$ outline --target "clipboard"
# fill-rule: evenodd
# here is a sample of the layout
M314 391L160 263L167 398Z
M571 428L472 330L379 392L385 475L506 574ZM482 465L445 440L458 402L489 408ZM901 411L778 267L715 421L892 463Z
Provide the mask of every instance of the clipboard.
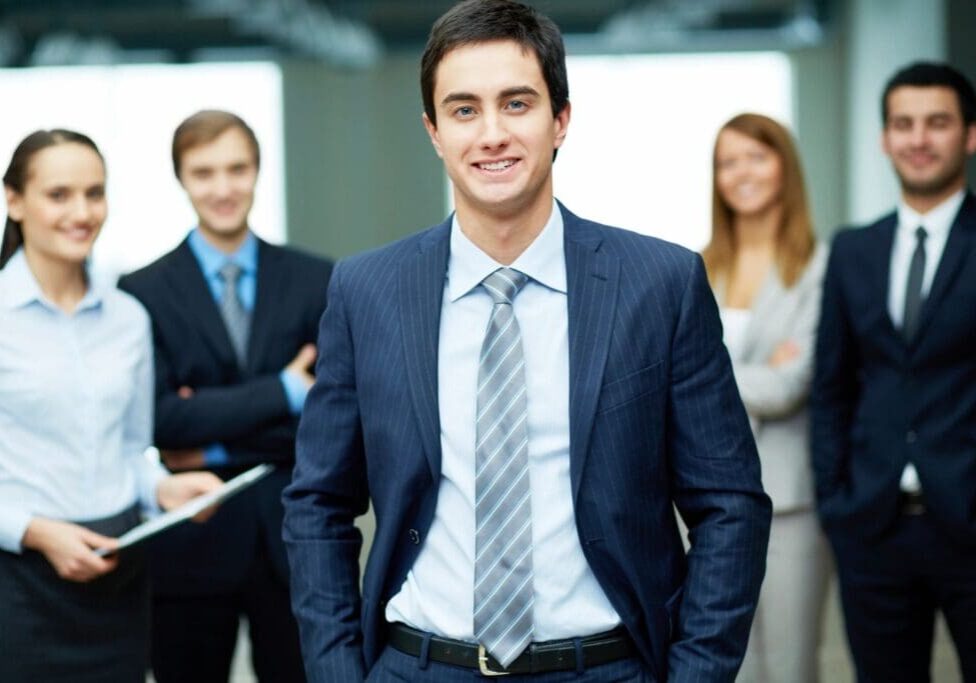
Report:
M249 487L274 470L271 464L260 464L227 481L220 487L190 500L178 507L152 518L130 530L118 538L119 543L116 549L100 548L93 550L98 556L107 556L141 542L190 519L203 510L226 500L237 493Z

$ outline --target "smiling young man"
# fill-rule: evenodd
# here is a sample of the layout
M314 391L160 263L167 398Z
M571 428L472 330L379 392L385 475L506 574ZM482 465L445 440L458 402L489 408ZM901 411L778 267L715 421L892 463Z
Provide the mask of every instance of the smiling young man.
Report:
M812 399L812 451L820 516L835 551L848 639L860 682L928 681L935 611L941 610L955 642L964 681L976 681L976 448L973 437L976 420L976 227L976 198L966 189L965 162L976 150L976 96L972 85L959 71L940 63L914 63L894 74L882 96L882 148L891 160L902 190L898 209L870 226L836 235L825 280Z
M518 673L536 681L678 681L732 681L740 662L764 569L771 505L762 490L755 448L722 342L718 314L699 257L672 244L580 219L554 200L551 168L571 122L564 51L557 26L533 9L509 0L467 0L450 9L434 26L420 66L425 128L453 183L456 212L441 225L337 265L320 331L316 378L299 431L295 477L285 494L285 531L307 675L312 681L468 681L475 674ZM361 539L353 524L373 501L376 531L360 592L358 562ZM694 551L686 558L674 515L675 504L691 529Z
M201 111L185 120L176 130L172 147L174 170L196 213L198 223L183 243L151 265L120 280L120 286L141 300L153 319L157 382L155 442L166 465L172 470L209 469L226 479L258 463L276 464L274 473L221 507L209 524L175 529L153 545L153 669L157 682L226 682L241 616L248 618L254 668L261 682L303 681L296 626L289 607L287 562L280 536L282 513L280 494L291 475L295 432L311 377L318 320L325 308L330 262L264 242L251 233L249 220L260 164L258 141L243 119L224 111Z

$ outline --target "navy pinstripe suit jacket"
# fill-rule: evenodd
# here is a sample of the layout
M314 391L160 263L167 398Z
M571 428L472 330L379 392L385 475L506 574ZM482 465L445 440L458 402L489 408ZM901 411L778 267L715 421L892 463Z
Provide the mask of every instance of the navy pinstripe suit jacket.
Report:
M648 672L658 681L732 681L740 663L765 566L770 504L760 484L759 461L722 342L719 318L699 256L666 242L582 220L562 207L564 217L570 360L570 468L577 528L586 560L634 639ZM306 668L311 681L362 681L383 647L385 602L398 591L418 553L432 519L441 474L437 377L439 321L449 248L449 221L381 249L346 259L336 267L320 329L317 379L306 404L298 434L296 476L285 492L285 539L291 564L293 605L300 625ZM371 499L377 519L376 533L360 590L358 564L361 539L352 519L365 512ZM677 507L690 529L691 551L685 556L672 505Z

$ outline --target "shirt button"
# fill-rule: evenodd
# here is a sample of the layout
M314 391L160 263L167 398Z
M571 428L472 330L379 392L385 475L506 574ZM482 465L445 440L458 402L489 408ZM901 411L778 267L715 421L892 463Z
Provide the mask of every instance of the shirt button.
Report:
M418 530L411 528L408 532L408 536L411 542L415 545L419 545L420 541L420 535Z
M906 433L906 443L910 444L914 444L917 440L917 435L915 431L911 430Z

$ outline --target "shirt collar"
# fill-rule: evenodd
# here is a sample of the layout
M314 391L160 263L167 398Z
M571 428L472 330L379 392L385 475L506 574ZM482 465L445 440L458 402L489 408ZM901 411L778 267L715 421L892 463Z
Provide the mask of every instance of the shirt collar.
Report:
M524 273L533 281L557 292L566 293L567 289L563 234L564 230L562 214L554 200L549 219L540 233L519 257L509 267ZM486 254L463 233L456 214L452 220L448 274L448 294L451 302L458 300L478 286L483 279L499 268L505 267Z
M255 274L257 269L258 243L253 234L249 231L240 247L232 254L228 255L216 248L207 241L197 226L190 233L188 239L189 247L198 261L207 280L216 277L221 267L230 262L237 264L244 273Z
M914 237L915 230L919 227L924 227L930 237L936 236L942 238L948 233L965 197L965 190L962 188L925 214L921 214L910 207L902 200L898 208L898 229L900 233Z
M23 248L19 248L11 257L0 272L0 305L10 309L20 308L36 303L53 310L61 310L46 298L27 262ZM105 294L103 286L93 282L89 273L89 288L76 307L75 313L101 305Z

